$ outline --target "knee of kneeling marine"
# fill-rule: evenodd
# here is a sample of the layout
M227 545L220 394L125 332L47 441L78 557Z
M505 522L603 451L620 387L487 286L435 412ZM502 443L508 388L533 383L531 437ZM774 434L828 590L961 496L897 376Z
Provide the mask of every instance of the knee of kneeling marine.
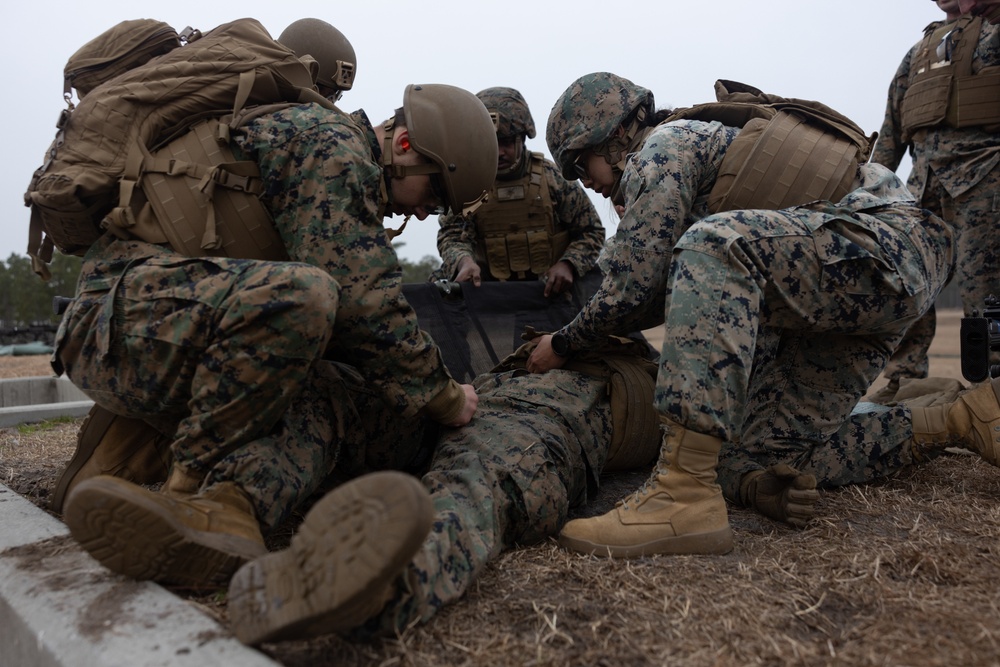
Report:
M274 288L276 299L294 302L294 306L307 318L324 318L328 327L333 325L339 301L340 285L325 271L309 265L293 264L287 274Z

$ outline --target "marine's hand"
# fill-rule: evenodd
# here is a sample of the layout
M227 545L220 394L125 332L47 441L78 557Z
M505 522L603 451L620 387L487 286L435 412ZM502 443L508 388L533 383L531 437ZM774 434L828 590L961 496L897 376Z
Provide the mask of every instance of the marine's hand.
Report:
M572 266L567 261L560 261L555 264L544 274L545 282L544 296L547 297L561 293L571 288L574 281L574 274Z
M455 282L472 282L477 287L481 285L481 268L473 258L466 256L460 262L455 277Z
M560 368L566 363L566 358L559 356L552 350L551 343L552 335L545 335L537 338L537 344L526 362L526 369L533 373L543 373L554 368Z
M478 406L479 399L473 386L469 384L462 384L461 386L465 394L465 401L463 409L456 420L447 425L454 427L460 427L466 425L471 421Z

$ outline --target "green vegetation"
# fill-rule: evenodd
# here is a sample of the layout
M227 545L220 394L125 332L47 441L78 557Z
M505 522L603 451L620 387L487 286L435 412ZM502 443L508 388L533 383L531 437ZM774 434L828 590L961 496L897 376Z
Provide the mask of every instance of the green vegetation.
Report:
M23 423L16 426L17 430L20 435L28 435L48 431L53 429L62 424L73 422L76 418L68 416L62 416L36 423Z
M73 296L82 260L78 257L56 253L50 266L52 277L48 282L43 281L32 271L30 258L12 253L5 262L0 263L0 330L48 324L57 324L60 318L53 311L52 304L54 296Z

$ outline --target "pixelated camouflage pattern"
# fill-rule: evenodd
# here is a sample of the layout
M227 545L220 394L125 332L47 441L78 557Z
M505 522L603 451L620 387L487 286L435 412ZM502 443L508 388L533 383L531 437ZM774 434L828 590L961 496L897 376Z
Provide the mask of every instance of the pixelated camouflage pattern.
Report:
M508 138L524 136L533 139L536 135L535 125L526 101L523 96L518 90L508 87L493 87L482 90L476 94L490 113L497 115L497 137L502 138Z
M358 632L358 637L399 632L415 621L426 621L442 607L460 598L489 561L509 546L534 544L556 533L565 522L570 508L585 503L596 490L597 477L606 457L612 429L610 407L605 395L606 381L571 371L555 370L541 376L520 371L480 375L475 384L481 400L474 420L468 427L444 430L430 467L422 480L432 494L436 515L431 534L399 580L396 593L383 612Z
M742 476L748 472L782 463L791 465L804 474L814 475L820 488L869 482L890 476L907 466L927 462L936 458L943 452L944 448L921 448L915 457L912 445L912 409L944 405L954 402L968 387L953 378L904 379L893 403L885 405L863 402L856 405L848 419L824 446L786 441L780 449L761 442L739 448L724 448L719 461L719 482L730 501L739 503L738 492Z
M106 236L92 246L83 263L75 298L61 322L54 358L74 382L99 404L115 413L144 419L172 437L175 463L212 482L235 480L255 499L258 516L265 526L274 526L329 475L350 430L344 424L361 413L347 399L331 402L331 375L322 359L351 361L369 391L377 395L375 424L390 429L382 412L409 417L453 383L432 340L418 328L415 314L402 296L400 267L382 226L381 170L370 124L362 128L346 115L307 104L261 118L244 128L237 139L245 159L251 156L260 164L266 203L294 263L206 257L188 258L164 247ZM404 460L415 454L402 439L387 440Z
M322 268L340 284L340 301L330 345L331 358L351 364L384 393L387 401L406 417L414 414L445 388L450 380L435 343L418 327L415 313L403 297L401 267L384 229L383 216L381 152L368 119L361 110L350 116L314 105L302 105L259 118L236 133L233 140L239 158L258 162L264 183L263 201L271 213L291 259Z
M560 96L550 112L547 124L546 137L548 148L563 176L568 179L577 179L572 172L572 163L578 151L597 146L605 142L634 109L642 105L654 109L654 97L652 92L624 78L608 72L596 72L579 77Z
M737 132L718 123L679 121L658 126L629 161L622 181L626 204L602 286L574 321L562 330L576 350L591 347L599 336L666 323L655 400L659 413L691 430L721 438L730 447L764 447L779 452L785 447L823 447L843 424L881 370L908 325L917 320L933 302L952 268L952 229L936 217L912 205L912 196L893 173L878 165L861 166L856 189L838 203L822 202L778 211L746 210L706 216L705 201L726 148Z
M974 307L981 309L986 296L1000 293L1000 239L996 226L1000 211L1000 136L995 128L955 128L943 125L917 130L908 144L902 140L901 105L911 78L911 63L920 47L919 41L904 57L890 85L885 117L871 161L896 169L907 150L913 159L908 185L922 206L942 217L954 227L956 234L956 280L964 311L969 315ZM926 377L928 372L928 351L935 332L935 315L932 310L908 332L886 369L886 375L892 379ZM1000 65L1000 27L983 22L972 63L973 73Z
M545 179L553 205L553 222L557 231L567 230L570 240L565 252L555 261L567 261L573 266L578 276L582 276L594 267L605 241L605 229L593 204L578 181L568 181L561 176L552 162L543 158ZM483 269L483 279L493 279L489 272L486 257L481 254L477 223L481 218L480 214L475 213L465 218L450 214L439 217L439 229L437 237L437 247L442 260L441 275L453 277L463 257L472 257Z
M917 463L908 444L912 434L912 417L909 408L904 404L884 406L862 401L854 409L845 423L822 445L803 440L780 440L773 438L757 441L746 438L740 447L723 447L718 466L718 481L727 500L739 504L740 482L744 474L780 463L790 464L801 473L815 475L819 488L833 488L850 484L866 483L891 476L907 466ZM926 460L936 457L940 452L926 452Z

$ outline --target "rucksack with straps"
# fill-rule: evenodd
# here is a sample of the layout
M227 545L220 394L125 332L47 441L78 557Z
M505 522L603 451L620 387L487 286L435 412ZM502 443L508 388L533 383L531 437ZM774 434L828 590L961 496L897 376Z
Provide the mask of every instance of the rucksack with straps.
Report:
M36 272L46 279L54 247L66 254L82 255L107 229L121 237L171 243L178 251L194 254L282 256L283 249L258 198L259 174L255 164L235 161L228 144L231 130L264 110L281 108L257 105L317 103L332 109L333 104L313 89L317 66L310 58L300 58L272 38L258 21L246 18L221 25L204 34L190 28L178 34L161 22L146 20L123 22L87 44L70 59L65 69L67 109L60 115L56 137L46 154L45 162L33 175L24 199L31 212L28 252ZM194 242L184 241L166 228L179 219L203 231ZM246 239L265 247L232 253L225 243ZM77 89L79 104L72 105L69 88ZM265 230L253 236L244 232L246 227Z
M684 119L714 121L743 129L727 150L708 201L708 208L712 213L740 209L779 209L804 204L816 200L838 201L850 192L859 165L868 161L877 133L867 137L861 128L847 117L820 102L770 95L750 85L719 79L715 85L717 101L677 110L663 122Z

